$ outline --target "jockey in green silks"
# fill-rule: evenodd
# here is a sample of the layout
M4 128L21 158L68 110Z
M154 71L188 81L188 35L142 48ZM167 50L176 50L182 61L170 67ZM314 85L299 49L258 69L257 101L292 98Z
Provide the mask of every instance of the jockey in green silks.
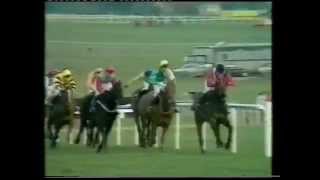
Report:
M139 80L143 80L144 87L142 89L142 93L150 89L151 85L153 88L154 92L153 96L156 97L159 95L160 91L164 90L167 84L168 72L167 74L168 68L167 69L168 63L168 61L167 60L163 60L160 62L160 66L159 69L156 70L156 69L147 70L141 73L137 76L128 82L125 86L126 88L130 85L138 81ZM171 79L175 79L175 78L172 72L169 77Z

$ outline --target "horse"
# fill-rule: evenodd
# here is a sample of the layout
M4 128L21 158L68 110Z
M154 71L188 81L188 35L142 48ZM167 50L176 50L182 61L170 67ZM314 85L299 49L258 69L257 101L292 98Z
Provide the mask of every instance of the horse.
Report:
M90 93L81 99L80 106L80 126L79 131L74 141L74 144L79 144L81 137L82 134L85 129L89 130L88 129L88 123L91 118L91 121L93 117L93 113L89 111L92 99L94 97L94 93ZM92 142L92 139L88 137L87 140L87 146L90 146ZM88 133L87 136L89 136Z
M96 112L95 110L94 115L94 116L93 120L89 121L89 129L90 127L90 123L92 123L97 126L98 129L95 138L96 136L96 142L98 141L97 137L102 136L102 139L99 144L96 152L99 153L106 146L107 142L107 137L109 134L113 126L114 121L115 121L118 114L117 109L117 100L119 99L117 91L117 89L112 89L112 90L107 92L107 91L97 96ZM91 128L92 130L92 125ZM93 134L92 132L91 135Z
M99 126L98 125L96 119L96 112L91 112L89 111L91 104L92 99L94 95L95 94L91 93L82 98L80 106L80 128L78 133L74 141L75 144L79 144L81 138L82 132L83 134L84 129L87 129L87 146L90 147L95 147L95 146L98 142L98 137L99 139L98 133L94 133L94 129ZM119 102L123 96L122 86L120 81L116 82L118 83L114 83L114 86L111 91L107 92L112 94L115 98L117 102ZM102 94L103 97L107 95L107 93L106 94ZM98 97L101 96L100 94ZM114 99L111 100L114 101ZM107 103L109 102L104 102Z
M195 121L199 142L201 153L205 153L203 146L202 124L205 122L209 123L211 128L213 131L216 138L216 144L218 148L225 147L225 149L230 149L232 133L233 133L233 129L228 118L228 113L227 107L225 101L225 94L223 90L218 88L213 91L208 91L207 93L197 92L189 92L192 96L193 102L193 106L192 110L194 110ZM224 145L223 143L220 136L220 124L223 124L228 130L228 135L227 142ZM207 99L210 101L199 105L199 102Z
M71 102L70 93L70 91L66 90L60 90L59 94L55 96L52 100L52 105L49 109L48 116L47 126L49 138L51 141L50 148L55 148L57 144L57 141L59 137L59 133L63 126L68 125L67 138L67 142L69 142L70 138L71 131L73 126L73 106ZM54 128L54 132L53 130L52 128Z
M165 136L173 117L174 113L174 109L175 101L174 97L175 93L175 80L168 80L167 86L166 86L165 90L160 92L159 99L159 103L155 104L152 104L153 98L153 90L152 88L144 94L138 99L134 103L133 108L135 112L135 120L137 127L141 147L146 147L147 145L150 147L154 145L156 141L156 133L157 127L161 127L162 131L160 141L160 149L163 150L164 140Z

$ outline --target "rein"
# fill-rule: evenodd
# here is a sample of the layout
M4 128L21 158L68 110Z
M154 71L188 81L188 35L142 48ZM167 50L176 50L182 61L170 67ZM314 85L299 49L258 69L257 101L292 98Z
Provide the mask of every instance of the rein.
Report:
M97 100L97 103L107 112L112 113L117 112L116 108L115 110L112 110L108 109L103 103L102 104L100 100Z

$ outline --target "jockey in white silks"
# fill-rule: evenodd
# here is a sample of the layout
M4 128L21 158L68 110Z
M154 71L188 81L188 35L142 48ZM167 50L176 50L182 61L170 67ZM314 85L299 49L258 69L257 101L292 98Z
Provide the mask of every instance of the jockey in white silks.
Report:
M52 103L49 103L53 97L54 97L59 94L60 90L60 88L56 86L57 85L53 83L55 75L59 73L59 71L57 70L53 70L49 72L45 77L45 103L46 105L50 105Z

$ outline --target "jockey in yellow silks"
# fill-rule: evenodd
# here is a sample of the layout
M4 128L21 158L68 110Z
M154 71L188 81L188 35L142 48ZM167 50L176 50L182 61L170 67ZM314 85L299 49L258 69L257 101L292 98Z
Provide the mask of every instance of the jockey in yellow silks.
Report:
M77 84L73 77L71 72L70 70L65 68L60 72L56 74L53 78L52 83L53 84L49 85L46 99L46 103L49 105L51 105L53 98L57 96L60 92L61 90L65 90L69 92L69 100L71 103L72 91L74 89L75 89Z

